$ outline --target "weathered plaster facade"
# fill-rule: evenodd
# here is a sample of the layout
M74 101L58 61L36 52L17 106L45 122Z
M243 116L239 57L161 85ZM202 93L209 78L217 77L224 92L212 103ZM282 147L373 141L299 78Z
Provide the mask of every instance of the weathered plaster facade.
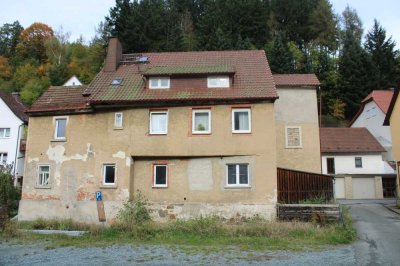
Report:
M27 142L27 157L25 169L26 177L24 181L19 214L19 220L30 220L41 217L46 218L71 218L88 222L97 222L95 191L102 191L107 221L111 222L119 208L138 190L152 203L152 214L154 218L161 220L168 218L187 218L196 215L218 214L228 219L237 215L250 216L257 214L269 218L275 216L276 190L276 141L273 103L246 104L246 108L251 108L252 131L248 134L232 134L231 115L232 105L211 105L212 132L210 135L202 135L196 136L191 134L192 107L167 107L168 111L168 135L149 135L149 108L132 108L97 111L96 113L67 115L66 141L57 141L53 139L55 124L55 116L31 117ZM230 188L226 186L226 163L245 163L249 165L249 187ZM152 188L152 164L161 161L168 164L168 188ZM116 165L116 181L114 186L105 186L102 182L102 167L109 162ZM48 186L44 187L37 186L38 165L50 165L50 181ZM114 128L114 112L123 112L123 128Z
M320 141L319 132L316 87L286 86L277 86L277 90L279 98L275 103L275 114L277 134L277 156L278 167L291 169L308 172L321 173L320 150ZM301 131L301 147L295 148L286 147L286 127L291 126L299 127Z

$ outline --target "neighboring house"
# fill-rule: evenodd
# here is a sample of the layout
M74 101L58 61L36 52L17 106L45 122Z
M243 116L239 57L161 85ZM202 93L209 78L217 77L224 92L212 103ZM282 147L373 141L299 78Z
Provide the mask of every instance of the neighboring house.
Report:
M382 154L385 150L366 128L320 128L321 144L322 166L323 174L335 175L335 192L336 198L357 199L379 199L385 197L394 197L394 190L395 172L382 158Z
M28 122L28 117L24 112L26 109L20 98L19 93L14 93L10 94L0 91L0 160L0 164L13 164L12 174L15 176L15 185L21 185L24 173L25 141L25 127Z
M81 81L74 75L64 83L63 86L81 86L83 85Z
M400 129L400 103L398 99L399 91L398 89L395 91L389 106L387 114L383 124L386 126L390 126L392 135L393 159L394 159L397 171L396 188L397 196L399 199L400 193L400 184L399 180L400 172L400 133L399 135Z
M273 76L279 98L275 103L275 117L277 133L277 159L278 167L308 172L321 173L320 154L320 150L317 94L316 90L320 83L314 74L274 74Z
M389 90L374 90L363 100L360 109L350 123L350 127L356 128L363 127L367 128L371 133L385 149L386 151L383 155L384 160L389 161L393 161L392 150L392 139L390 130L390 126L383 125L385 118L387 112L393 95L393 91Z
M69 218L94 223L98 219L95 201L95 191L102 191L107 221L111 221L124 201L131 199L138 190L149 200L151 215L157 220L180 218L214 214L227 218L260 216L267 218L275 217L277 197L277 139L276 132L274 102L278 97L274 82L264 51L169 52L165 53L123 54L119 40L111 37L104 68L87 87L50 87L29 110L30 120L27 150L26 176L22 191L19 212L19 220L29 220L37 218ZM297 145L299 138L296 132L290 132L290 143ZM310 138L306 127L302 132L302 140ZM303 126L304 120L297 124L292 120L288 125ZM316 86L315 82L305 86ZM301 160L315 160L310 157ZM319 158L314 163L319 166ZM319 168L312 165L312 170Z

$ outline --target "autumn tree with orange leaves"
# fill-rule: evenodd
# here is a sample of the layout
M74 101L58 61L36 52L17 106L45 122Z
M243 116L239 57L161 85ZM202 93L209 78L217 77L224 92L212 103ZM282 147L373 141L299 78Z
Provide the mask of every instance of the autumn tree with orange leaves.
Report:
M53 29L47 25L42 23L34 23L29 27L22 31L19 38L19 42L16 48L16 54L22 58L33 58L38 60L42 62L47 58L45 45L46 41L54 35Z

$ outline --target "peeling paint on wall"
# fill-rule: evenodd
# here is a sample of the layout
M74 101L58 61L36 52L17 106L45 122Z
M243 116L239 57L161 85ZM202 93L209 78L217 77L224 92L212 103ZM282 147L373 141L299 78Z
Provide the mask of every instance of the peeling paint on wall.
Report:
M116 152L118 153L112 154L113 159L114 158L116 158L125 159L126 155L125 157L125 152L121 151Z
M82 187L81 187L77 189L77 193L76 200L79 201L89 200L94 201L95 199L95 194L96 193L87 191Z
M60 198L59 196L49 195L44 195L33 193L22 193L21 198L27 200L60 200Z
M39 162L39 158L33 158L28 156L28 163L35 162Z

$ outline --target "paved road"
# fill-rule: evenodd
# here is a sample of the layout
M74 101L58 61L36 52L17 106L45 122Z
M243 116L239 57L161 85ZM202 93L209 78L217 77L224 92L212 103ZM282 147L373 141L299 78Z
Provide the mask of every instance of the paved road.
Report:
M389 210L382 205L388 203L383 201L352 201L344 203L349 205L354 224L358 232L359 240L353 244L353 248L357 265L400 265L400 215Z

